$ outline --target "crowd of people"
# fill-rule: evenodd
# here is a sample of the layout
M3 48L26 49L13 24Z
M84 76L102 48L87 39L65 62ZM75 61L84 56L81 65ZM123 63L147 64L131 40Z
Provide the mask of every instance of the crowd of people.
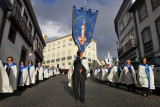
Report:
M152 67L147 64L147 60L146 58L142 58L142 64L139 65L138 72L136 73L133 65L132 65L130 60L127 60L125 65L122 70L120 66L119 67L119 62L116 62L115 65L116 66L110 67L110 65L106 65L98 67L97 68L94 72L93 74L94 78L95 78L99 81L101 81L107 85L112 85L112 83L116 85L116 87L119 87L120 84L125 84L127 87L129 91L135 91L137 86L142 88L142 95L146 97L151 97L151 93L155 88L154 79L154 75Z
M49 78L57 75L57 69L53 68L55 67L50 67L42 66L40 62L38 62L37 67L34 66L32 60L30 60L28 61L28 65L24 65L26 64L22 61L21 61L19 66L17 66L17 64L13 62L13 57L8 57L7 59L8 63L4 64L6 65L4 67L3 64L1 60L0 61L0 93L12 93L17 90L21 89L25 87L32 86L35 84L40 83L40 82L45 80Z

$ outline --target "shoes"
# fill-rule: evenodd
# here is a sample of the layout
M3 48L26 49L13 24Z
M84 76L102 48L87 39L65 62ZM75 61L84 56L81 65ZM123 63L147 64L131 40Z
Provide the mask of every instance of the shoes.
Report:
M81 103L85 103L85 99L84 98L80 98Z

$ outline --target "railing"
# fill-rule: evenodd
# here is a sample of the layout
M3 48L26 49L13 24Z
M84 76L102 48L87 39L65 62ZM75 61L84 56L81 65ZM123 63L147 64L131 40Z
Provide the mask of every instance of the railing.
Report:
M118 52L119 56L120 56L125 53L130 49L133 47L136 47L135 39L130 39Z
M67 59L67 60L71 60L72 58L72 56L68 56Z
M61 58L61 62L62 61L66 60L66 57L62 57L64 58Z
M60 60L60 58L56 59L56 62L59 62Z
M31 43L33 47L33 38L27 26L25 20L24 22L23 18L20 13L16 7L14 7L12 13L10 17L14 19L16 23L23 32L22 31L23 34L21 35L26 37L24 38L27 38L30 43L30 45ZM26 35L23 35L24 34Z
M50 61L53 62L51 63L55 62L55 59L54 59Z

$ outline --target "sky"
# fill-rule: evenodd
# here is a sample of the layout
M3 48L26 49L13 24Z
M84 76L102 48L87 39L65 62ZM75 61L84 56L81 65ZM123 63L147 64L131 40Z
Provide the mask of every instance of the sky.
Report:
M47 35L46 41L50 41L57 38L68 35L72 33L72 8L73 6L80 7L84 7L85 1L86 0L31 0L32 5L39 23L42 33ZM117 57L117 46L116 41L118 40L115 31L114 24L114 20L121 5L123 1L124 0L87 0L87 8L90 8L95 10L99 10L99 14L97 18L96 24L94 30L93 39L98 42L97 43L97 52L98 56L100 59L104 59L108 52L109 51L112 57Z

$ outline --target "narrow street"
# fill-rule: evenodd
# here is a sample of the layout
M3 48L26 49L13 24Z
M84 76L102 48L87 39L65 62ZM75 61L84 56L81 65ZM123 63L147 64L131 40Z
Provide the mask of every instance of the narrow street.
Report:
M113 107L125 107L142 107L146 106L151 107L155 107L160 105L160 97L153 94L151 98L149 98L141 96L139 92L134 93L128 92L126 88L125 87L115 88L114 85L112 87L108 86L105 85L100 82L97 82L95 79L91 78L86 81L86 104L82 105L80 102L76 104L75 103L72 91L72 88L67 87L68 82L67 81L67 75L61 75L63 76L59 76L53 77L37 85L20 92L19 91L17 92L13 95L5 98L1 96L0 99L0 107L79 107L83 106L90 107L108 107L106 106Z

